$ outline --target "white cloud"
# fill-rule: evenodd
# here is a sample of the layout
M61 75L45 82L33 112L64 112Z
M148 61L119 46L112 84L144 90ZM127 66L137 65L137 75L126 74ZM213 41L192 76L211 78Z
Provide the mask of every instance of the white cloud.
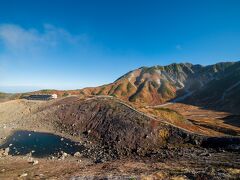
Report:
M86 40L86 35L73 35L64 29L60 28L54 26L49 24L45 24L43 27L43 31L40 31L34 28L27 29L15 24L1 24L0 27L0 40L8 50L16 52L25 52L38 51L43 49L56 48L67 43L73 45Z

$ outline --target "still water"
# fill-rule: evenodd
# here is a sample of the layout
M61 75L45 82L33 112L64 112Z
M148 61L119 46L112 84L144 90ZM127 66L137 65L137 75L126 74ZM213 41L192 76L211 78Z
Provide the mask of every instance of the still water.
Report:
M5 148L9 147L10 149L9 155L25 155L31 152L33 157L43 157L51 155L55 155L61 151L63 151L69 154L74 154L75 152L79 152L83 151L84 147L84 146L79 144L79 143L64 138L60 136L49 133L36 132L30 131L16 131L16 132L7 138L4 144L0 145L0 148Z

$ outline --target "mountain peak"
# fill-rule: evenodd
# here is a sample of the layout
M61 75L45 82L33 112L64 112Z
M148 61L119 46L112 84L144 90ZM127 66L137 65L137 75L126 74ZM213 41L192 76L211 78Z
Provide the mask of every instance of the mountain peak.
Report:
M163 103L174 99L187 93L196 92L204 88L208 84L214 80L219 78L230 68L237 63L231 62L223 62L212 65L204 66L198 64L194 65L190 63L186 62L187 63L174 63L167 65L163 66L157 65L149 67L145 66L140 67L125 74L112 83L106 85L91 89L91 94L101 95L110 95L118 97L118 98L136 103L142 103L151 105L155 105Z

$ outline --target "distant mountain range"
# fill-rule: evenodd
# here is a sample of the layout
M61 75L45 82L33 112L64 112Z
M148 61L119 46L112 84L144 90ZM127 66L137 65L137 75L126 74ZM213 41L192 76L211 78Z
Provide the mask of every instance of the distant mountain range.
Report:
M94 88L85 88L79 91L81 94L88 95L111 95L127 101L149 105L158 105L170 101L178 101L198 105L202 105L208 107L216 107L220 109L226 109L230 111L236 111L240 110L240 62L223 62L207 66L195 65L188 63L173 64L165 66L142 67L127 73L118 79L113 83Z
M56 93L61 96L74 95L80 95L84 96L95 95L108 95L117 97L123 100L138 104L147 105L157 105L168 102L181 102L203 106L207 108L213 108L235 112L240 112L240 62L223 62L212 65L205 66L186 63L172 64L165 66L142 67L129 72L122 76L114 82L112 83L97 87L86 88L78 90L63 91L51 90L45 90L34 92L35 93Z

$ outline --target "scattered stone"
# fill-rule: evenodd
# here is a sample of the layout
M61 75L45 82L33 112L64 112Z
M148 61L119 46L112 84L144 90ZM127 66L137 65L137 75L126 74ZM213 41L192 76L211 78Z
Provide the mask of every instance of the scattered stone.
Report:
M34 163L34 159L31 157L29 157L27 161L29 162L27 163Z
M232 144L234 145L230 145L229 144L228 149L233 150L240 150L240 145L238 145Z
M3 155L8 156L9 154L10 148L8 147L9 148L5 148L4 151Z
M209 166L205 168L205 172L211 175L214 175L215 169L213 167Z
M19 176L21 177L25 177L29 174L26 173L24 173Z
M26 155L29 157L32 157L32 152L30 152Z
M74 152L74 157L81 157L82 156L80 152L76 152L75 154Z
M73 136L77 136L77 133L73 133Z
M206 156L207 157L211 156L211 154L206 152L204 152L199 155L201 156Z
M1 172L5 172L5 169L2 169Z
M49 160L54 160L56 158L53 156L48 157Z
M33 163L33 165L36 165L40 162L38 160L34 160Z
M0 149L0 157L2 157L4 153L4 149Z
M61 150L61 155L58 160L64 160L68 155L68 154L62 151Z
M9 148L10 147L14 144L9 144Z
M61 141L64 141L64 138L61 138Z
M34 159L31 157L29 157L27 161L29 162L27 163L30 163L34 165L36 165L40 162L39 161Z
M31 134L28 134L28 136L31 136Z
M104 161L103 159L96 159L95 162L96 164L101 163L105 162Z

